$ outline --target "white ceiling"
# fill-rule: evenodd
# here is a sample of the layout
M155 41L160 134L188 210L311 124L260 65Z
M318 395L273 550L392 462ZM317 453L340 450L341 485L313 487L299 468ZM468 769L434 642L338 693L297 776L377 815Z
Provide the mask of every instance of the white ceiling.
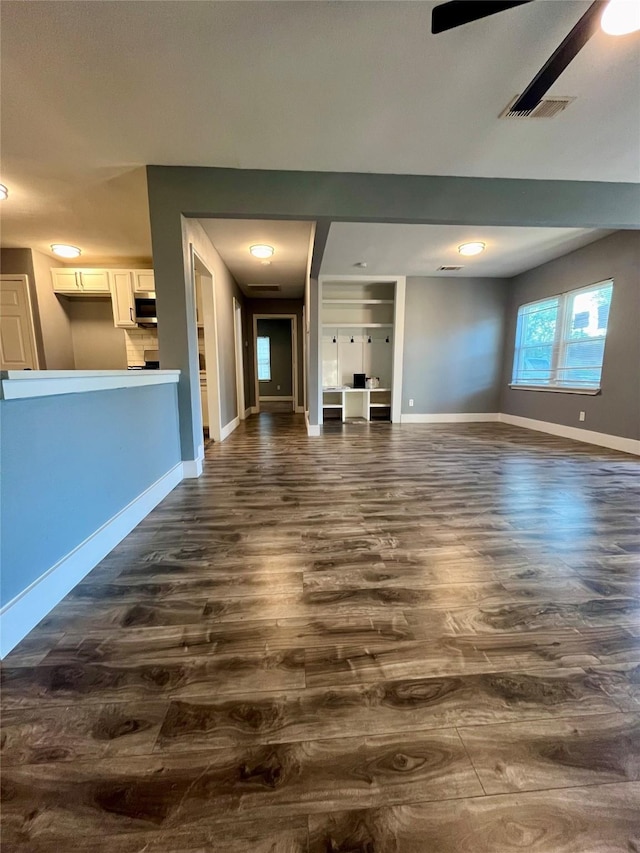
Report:
M407 224L333 223L330 228L320 274L347 275L361 274L380 275L486 277L509 277L537 266L596 240L612 232L592 229L498 227L439 226ZM486 250L478 256L464 257L458 253L458 246L469 241L480 241L486 244ZM459 272L438 272L437 268L443 265L464 265ZM366 270L354 265L365 261Z
M75 2L3 0L1 37L2 177L12 195L2 206L4 246L30 245L45 251L54 240L81 245L85 260L106 256L149 256L150 244L143 164L227 166L241 168L321 170L640 182L640 34L616 38L597 33L560 79L551 93L578 97L560 117L519 122L496 119L501 110L527 84L585 10L585 0L540 0L437 36L430 35L431 2L276 2L179 2Z
M244 293L251 298L299 298L303 297L309 254L312 223L299 221L265 220L201 219L200 223ZM275 250L269 265L264 265L250 254L249 247L258 244L271 245ZM252 284L269 285L280 285L279 293L263 293L247 286Z

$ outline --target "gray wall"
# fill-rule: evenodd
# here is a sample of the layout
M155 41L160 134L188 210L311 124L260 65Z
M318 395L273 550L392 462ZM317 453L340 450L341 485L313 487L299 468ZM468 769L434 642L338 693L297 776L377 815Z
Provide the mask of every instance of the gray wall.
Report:
M0 499L2 514L2 583L0 601L6 604L178 463L180 459L176 390L175 385L158 385L19 400L0 401L2 424Z
M125 338L123 330L114 326L112 304L109 297L74 297L66 300L66 308L71 324L75 369L83 370L126 369L127 365Z
M291 396L293 392L292 369L292 346L291 321L284 319L276 320L257 320L257 335L270 337L271 363L271 381L259 381L259 397L272 396Z
M246 299L246 305L249 334L249 345L247 349L247 364L250 380L250 395L247 399L251 401L250 405L255 405L255 366L253 332L253 316L259 314L296 314L297 327L298 397L297 405L304 406L303 345L303 321L302 323L304 301L295 299ZM282 394L274 391L273 395ZM272 392L260 391L265 394Z
M501 407L503 413L635 439L640 438L640 231L621 231L518 276L510 281ZM522 304L601 281L613 277L614 287L604 357L600 395L594 396L510 389L507 385L511 382L517 311ZM587 413L585 423L579 421L579 411Z
M70 322L65 310L65 299L56 295L53 290L51 274L51 268L61 266L60 262L48 257L39 251L32 250L39 313L45 354L46 368L60 370L71 369L75 368Z
M406 295L402 404L402 414L478 413L499 411L503 355L504 319L507 295L507 283L504 279L408 277ZM409 407L409 398L414 399L414 407Z
M203 440L200 398L198 339L195 315L195 293L192 274L190 245L192 245L215 280L216 331L218 339L220 402L223 427L237 415L237 399L235 379L235 363L233 301L234 295L243 306L243 296L225 264L198 222L178 214L176 219L166 233L161 226L152 231L158 318L158 338L161 367L167 369L181 369L178 391L182 460L198 459L203 453ZM246 329L246 317L243 316L243 334Z
M6 274L22 274L28 276L33 314L36 343L40 369L74 369L74 362L70 324L64 309L64 300L57 297L53 291L50 268L61 265L40 252L26 248L24 249L2 249L0 256L1 271Z

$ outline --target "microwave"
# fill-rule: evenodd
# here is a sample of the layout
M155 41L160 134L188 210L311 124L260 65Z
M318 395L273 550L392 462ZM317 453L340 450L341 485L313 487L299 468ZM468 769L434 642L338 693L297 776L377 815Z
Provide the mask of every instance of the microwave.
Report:
M135 303L135 322L141 326L157 326L157 321L156 298L155 292L147 292L143 293L136 293L134 297Z

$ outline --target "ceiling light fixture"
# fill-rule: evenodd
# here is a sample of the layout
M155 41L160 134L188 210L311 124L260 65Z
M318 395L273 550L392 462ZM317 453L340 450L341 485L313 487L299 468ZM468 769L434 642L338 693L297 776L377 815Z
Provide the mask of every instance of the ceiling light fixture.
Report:
M603 13L601 19L601 28L606 34L616 36L628 34L640 29L640 4L639 0L610 0Z
M486 246L485 242L475 241L464 243L458 246L458 252L465 256L470 256L479 254L485 250Z
M77 247L64 244L52 244L51 249L53 253L60 257L72 259L81 256L81 250Z
M258 244L256 245L252 245L249 250L252 255L257 258L262 259L266 259L271 257L274 253L274 247L264 244Z
M4 200L8 198L8 189L4 184L0 184L0 200Z

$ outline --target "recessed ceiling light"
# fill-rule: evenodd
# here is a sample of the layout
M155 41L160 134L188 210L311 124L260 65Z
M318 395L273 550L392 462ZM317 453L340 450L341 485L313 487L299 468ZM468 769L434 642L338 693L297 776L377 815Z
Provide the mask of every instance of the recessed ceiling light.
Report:
M628 34L640 29L640 3L636 0L610 0L601 17L601 28L607 34L616 36Z
M0 200L4 200L8 198L8 189L4 184L0 184Z
M78 248L73 246L62 244L52 244L51 247L52 252L58 256L65 258L78 258L81 254L81 250Z
M264 244L258 244L250 247L249 251L254 257L262 259L270 258L274 253L274 247Z
M459 253L466 256L470 256L479 254L485 250L486 246L484 242L474 241L461 244L458 248Z

